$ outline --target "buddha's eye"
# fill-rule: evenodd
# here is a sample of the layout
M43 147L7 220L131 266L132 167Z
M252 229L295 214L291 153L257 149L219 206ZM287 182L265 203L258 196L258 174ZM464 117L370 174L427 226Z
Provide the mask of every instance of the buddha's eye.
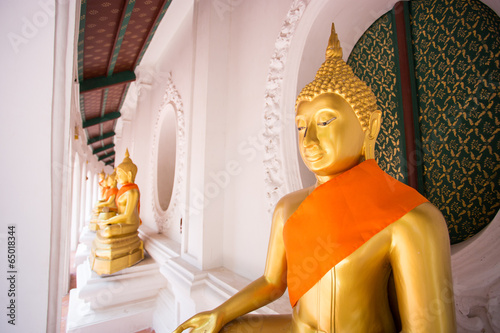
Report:
M328 120L319 122L318 121L317 125L322 126L326 126L332 122L332 121L336 119L336 117L333 117Z
M296 125L297 129L299 132L306 129L307 124L306 121L303 120L305 119L299 118L296 121Z

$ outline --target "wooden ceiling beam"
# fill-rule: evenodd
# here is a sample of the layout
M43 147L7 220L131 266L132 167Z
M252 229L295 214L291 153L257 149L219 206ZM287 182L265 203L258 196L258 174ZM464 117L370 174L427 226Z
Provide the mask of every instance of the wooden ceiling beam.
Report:
M105 154L99 157L98 156L98 161L103 161L101 160L107 159L107 158L115 155L115 151L112 152L108 154Z
M108 76L112 75L115 67L123 40L129 23L136 0L129 0L125 1L117 31L115 35L115 38L112 51L110 55L110 59L108 60L108 64L106 72Z
M110 165L114 163L116 161L113 159L109 160L111 161L105 162L105 165Z
M114 147L115 145L116 144L112 143L110 144L109 144L105 146L97 148L93 150L93 154L97 154L106 150Z
M113 131L111 131L98 136L93 137L88 139L87 144L90 145L96 142L104 140L111 137L115 136L117 134Z
M149 30L147 35L139 49L139 53L136 56L134 60L134 69L138 65L142 58L158 26L166 11L171 4L172 0L163 0L162 4L160 8L150 26L148 30Z
M102 117L93 118L85 121L83 121L82 128L86 128L92 126L102 123L119 118L121 114L118 110L114 112L108 113L106 114Z
M99 89L106 88L120 84L131 82L136 80L136 74L132 71L124 71L108 76L103 76L84 80L80 82L80 94L85 93L94 90Z

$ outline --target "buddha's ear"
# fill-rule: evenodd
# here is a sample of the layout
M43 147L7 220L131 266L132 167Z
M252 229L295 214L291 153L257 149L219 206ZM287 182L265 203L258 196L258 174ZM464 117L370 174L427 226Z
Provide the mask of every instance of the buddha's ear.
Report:
M133 182L132 173L133 172L129 171L127 172L128 180L132 183Z
M381 125L381 111L377 110L373 112L372 111L368 126L367 131L368 138L375 141L379 133Z
M374 154L376 140L380 130L381 122L381 111L377 110L372 112L369 120L368 126L365 132L365 138L363 150L364 150L363 154L365 158L365 160L370 159L375 159L375 152Z

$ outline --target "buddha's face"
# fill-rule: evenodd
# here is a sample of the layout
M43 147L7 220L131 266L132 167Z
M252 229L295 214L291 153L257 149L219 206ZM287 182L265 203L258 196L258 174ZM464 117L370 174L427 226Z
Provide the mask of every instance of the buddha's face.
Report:
M125 171L125 170L118 168L116 171L116 175L118 183L123 184L131 183L130 174L130 173Z
M296 122L298 132L299 150L302 158L308 169L319 176L334 176L352 168L362 160L365 135L357 117L348 102L340 95L333 93L326 93L318 96L311 101L301 101L297 107Z

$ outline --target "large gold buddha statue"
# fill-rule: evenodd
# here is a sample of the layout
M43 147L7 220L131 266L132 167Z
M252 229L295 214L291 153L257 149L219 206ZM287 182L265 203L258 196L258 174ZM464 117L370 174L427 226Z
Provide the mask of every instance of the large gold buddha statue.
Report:
M107 189L102 199L97 202L94 207L92 216L90 220L89 226L89 230L94 231L98 230L98 224L100 220L105 220L110 218L116 215L117 209L115 199L118 192L117 186L116 171L113 172L113 173L105 178L103 183L103 187Z
M98 220L98 229L96 233L96 237L92 245L90 261L92 270L100 275L105 274L110 274L131 266L144 258L143 244L138 235L138 228L141 222L139 217L140 203L140 194L138 186L134 183L137 172L137 167L131 160L127 149L123 162L116 167L116 175L118 182L122 185L116 194L115 200L117 209L116 215L108 219Z
M174 332L178 333L193 327L192 332L334 332L355 333L378 332L455 332L455 316L451 274L449 238L446 224L439 210L414 190L392 178L380 169L374 159L374 147L381 123L381 112L377 109L375 97L370 88L356 77L344 61L338 39L333 28L326 54L326 59L313 81L302 90L296 101L296 121L300 154L305 164L316 175L317 185L288 194L279 201L274 212L268 253L264 274L217 308L196 315L179 326ZM238 318L279 298L288 289L293 312L291 316L251 315Z

